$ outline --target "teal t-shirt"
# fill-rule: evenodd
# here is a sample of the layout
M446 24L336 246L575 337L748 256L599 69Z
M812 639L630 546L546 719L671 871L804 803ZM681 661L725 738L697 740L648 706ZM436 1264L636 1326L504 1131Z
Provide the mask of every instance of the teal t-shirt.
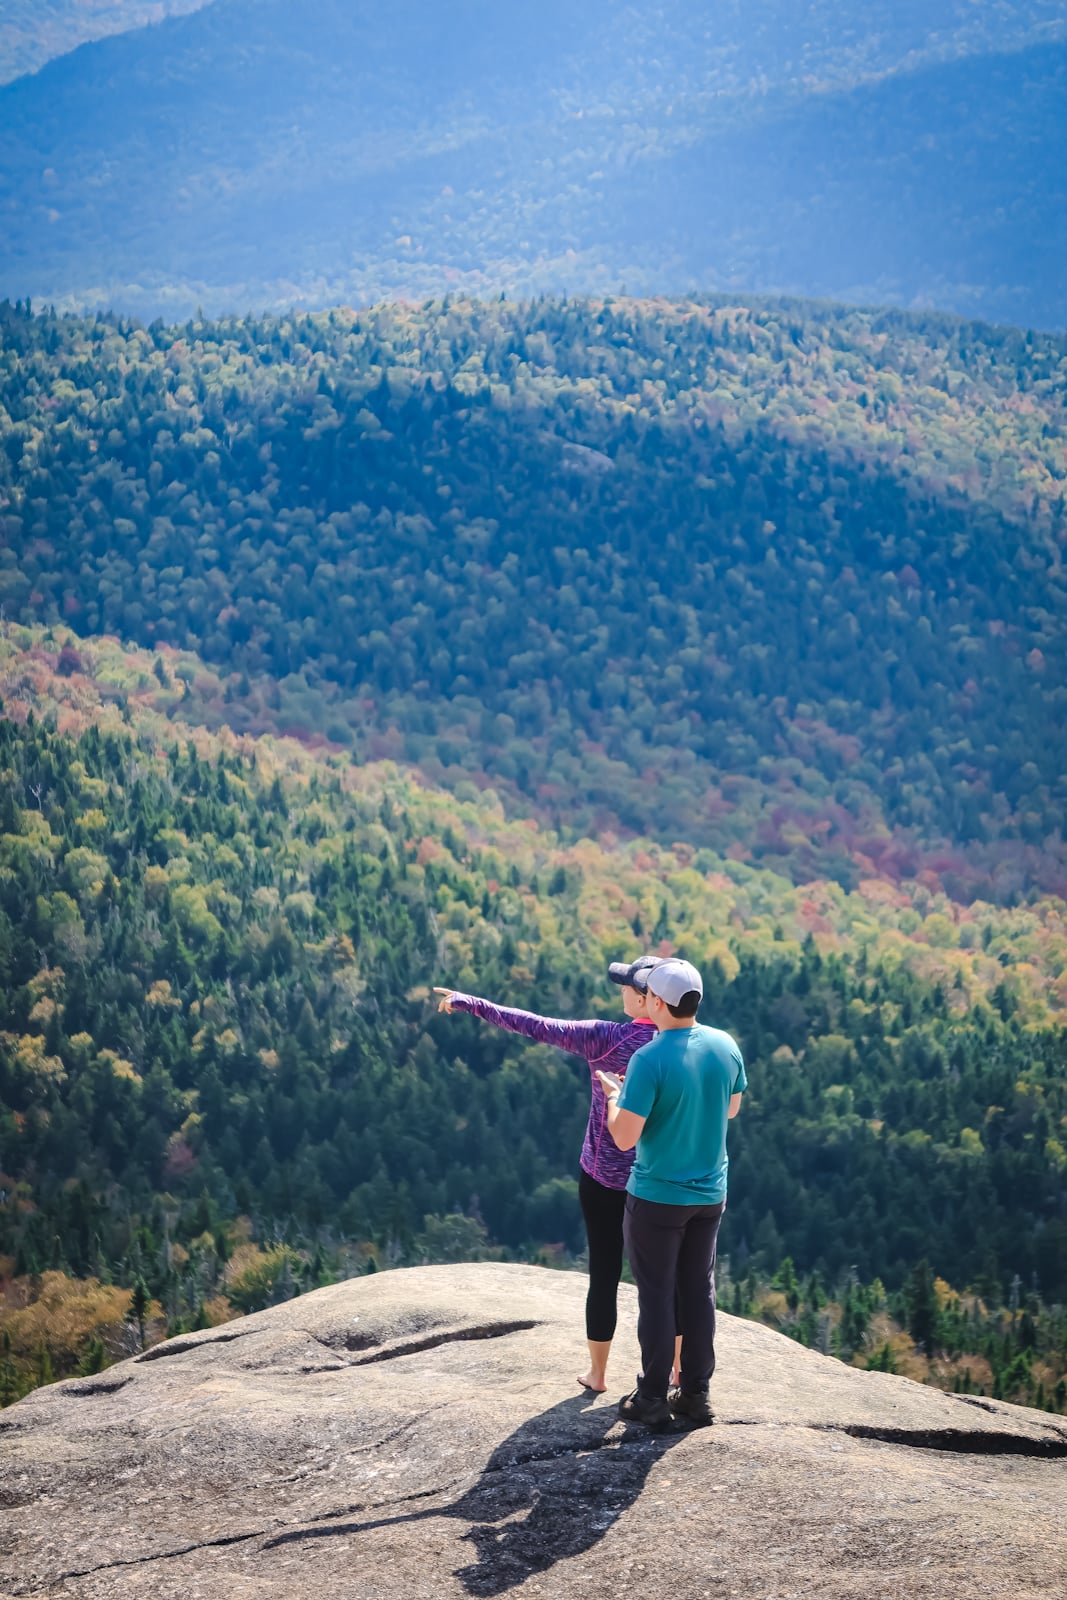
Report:
M728 1163L726 1141L730 1097L748 1087L742 1055L734 1039L723 1031L696 1024L690 1028L665 1030L631 1056L618 1106L647 1119L636 1147L636 1159L626 1188L637 1198L676 1205L714 1204L726 1199Z

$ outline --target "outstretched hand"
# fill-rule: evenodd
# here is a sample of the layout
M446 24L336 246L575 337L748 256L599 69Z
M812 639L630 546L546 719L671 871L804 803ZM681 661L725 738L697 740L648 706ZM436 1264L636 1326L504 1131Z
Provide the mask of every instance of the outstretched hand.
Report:
M438 1003L437 1009L439 1013L450 1014L453 1009L452 1000L453 990L446 988L435 986L433 992L441 997Z

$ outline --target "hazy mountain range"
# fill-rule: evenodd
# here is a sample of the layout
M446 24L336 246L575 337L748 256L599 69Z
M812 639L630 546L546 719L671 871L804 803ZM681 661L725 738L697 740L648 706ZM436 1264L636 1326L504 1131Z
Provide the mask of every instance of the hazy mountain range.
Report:
M1012 6L823 3L697 4L694 0L493 6L486 0L401 0L389 10L325 0L311 12L289 0L219 0L195 13L88 45L0 91L0 292L74 307L105 303L144 314L424 296L457 286L471 291L769 289L884 303L931 305L991 319L1059 328L1067 319L1064 285L1067 51L1062 3Z
M62 55L89 41L161 21L167 17L199 9L207 0L3 0L0 10L0 83L5 83L27 73L35 72L51 58Z

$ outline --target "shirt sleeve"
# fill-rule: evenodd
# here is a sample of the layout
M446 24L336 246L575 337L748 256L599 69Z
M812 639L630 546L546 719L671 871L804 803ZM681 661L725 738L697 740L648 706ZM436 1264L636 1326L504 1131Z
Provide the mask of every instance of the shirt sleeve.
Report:
M742 1093L748 1088L748 1082L745 1067L741 1050L735 1041L731 1039L731 1055L736 1071L731 1094Z
M656 1097L658 1075L655 1070L654 1059L648 1046L643 1046L632 1056L627 1069L622 1089L617 1102L620 1109L629 1111L647 1119Z
M537 1042L551 1045L589 1061L600 1058L613 1048L620 1030L620 1024L599 1020L575 1020L547 1018L518 1009L498 1006L480 997L454 992L451 997L453 1008L471 1014L493 1025Z

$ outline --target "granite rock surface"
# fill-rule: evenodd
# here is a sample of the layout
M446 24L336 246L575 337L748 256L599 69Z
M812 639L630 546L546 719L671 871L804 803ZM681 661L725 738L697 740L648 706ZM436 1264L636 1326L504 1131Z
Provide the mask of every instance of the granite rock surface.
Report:
M654 1433L616 1417L617 1396L632 1386L637 1360L635 1291L624 1288L608 1396L580 1391L584 1278L530 1267L485 1263L400 1270L341 1283L227 1326L172 1340L97 1376L40 1389L0 1415L0 1600L31 1595L71 1600L282 1600L307 1594L338 1600L413 1600L500 1595L739 1600L963 1600L1067 1595L1067 1424L1024 1408L942 1394L894 1376L855 1371L755 1324L721 1317L714 1428Z

